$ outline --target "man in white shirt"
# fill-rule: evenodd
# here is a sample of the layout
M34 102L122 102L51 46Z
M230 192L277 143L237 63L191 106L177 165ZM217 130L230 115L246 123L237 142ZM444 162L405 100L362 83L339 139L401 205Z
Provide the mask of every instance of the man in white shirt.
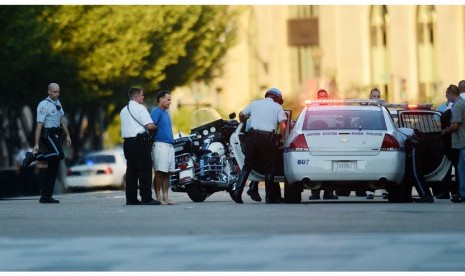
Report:
M285 133L285 124L287 117L281 105L283 102L281 91L276 88L270 88L266 93L264 99L254 101L239 113L240 122L245 122L250 116L250 135L247 139L245 144L245 159L243 168L235 186L233 188L234 192L232 198L237 203L243 203L241 195L249 174L253 169L259 173L265 175L266 203L279 203L280 196L275 193L273 187L274 183L273 164L277 149L276 145L273 141L276 126L279 122L281 129L281 133Z
M120 111L121 123L121 133L124 140L123 147L125 157L127 161L126 178L126 205L160 205L159 201L153 199L151 186L152 182L152 171L151 148L153 140L149 131L155 131L157 128L153 122L147 109L143 104L144 98L143 89L134 87L129 89L128 95L130 100L128 104ZM137 199L137 185L139 181L141 201Z

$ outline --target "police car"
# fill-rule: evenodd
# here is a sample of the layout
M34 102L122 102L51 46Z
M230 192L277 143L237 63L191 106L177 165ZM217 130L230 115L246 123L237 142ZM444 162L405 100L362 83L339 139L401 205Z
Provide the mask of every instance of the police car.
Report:
M362 191L384 188L389 189L389 202L404 202L410 199L413 185L412 176L411 150L414 139L414 128L435 140L440 134L439 112L430 110L424 106L393 105L389 106L378 100L320 100L307 102L291 130L287 129L286 138L274 168L275 181L284 182L284 196L287 203L300 203L303 189L334 189ZM438 182L443 180L451 164L437 146L431 153L424 177L427 182ZM245 124L241 122L229 141L240 169L244 163L244 140L247 134ZM248 181L264 181L264 176L252 170ZM287 110L288 126L290 126L291 112ZM394 121L393 116L399 120Z
M307 102L286 141L284 149L285 200L289 203L301 202L301 193L303 189L340 189L361 190L387 188L389 192L389 201L396 202L406 201L411 190L411 183L407 183L408 167L408 149L414 133L413 127L432 135L437 135L440 131L440 126L435 119L435 112L425 110L421 111L397 110L399 120L396 126L388 109L377 100L318 100ZM440 152L434 159L425 176L426 181L441 181L451 164Z
M126 161L122 148L117 148L112 150L107 150L90 153L82 158L79 162L68 169L64 184L65 188L69 190L76 188L91 188L113 186L124 189L125 185L126 165Z

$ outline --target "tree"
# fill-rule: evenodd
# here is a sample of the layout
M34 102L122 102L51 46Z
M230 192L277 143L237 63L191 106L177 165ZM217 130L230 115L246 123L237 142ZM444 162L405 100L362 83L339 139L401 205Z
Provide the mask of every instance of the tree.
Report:
M28 105L35 112L38 101L45 96L46 86L52 80L59 83L63 92L61 97L67 116L75 150L79 153L86 144L95 149L101 148L102 135L107 126L113 121L127 101L127 89L132 86L141 86L148 97L152 96L160 88L170 89L187 84L195 80L209 80L220 72L221 59L235 40L237 11L227 6L9 6L0 10L0 38L5 38L12 47L0 57L11 57L0 62L0 75L10 81L8 85L2 85L2 91L14 91L18 96L12 100L17 106ZM21 63L17 64L13 58L23 52ZM13 73L7 70L13 65L17 65ZM19 82L27 88L14 86ZM3 94L2 99L8 98Z

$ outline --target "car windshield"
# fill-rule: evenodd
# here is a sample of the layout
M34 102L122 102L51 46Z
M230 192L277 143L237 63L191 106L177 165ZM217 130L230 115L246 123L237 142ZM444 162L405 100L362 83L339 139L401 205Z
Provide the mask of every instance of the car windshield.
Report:
M306 112L303 126L303 130L332 130L330 129L347 130L361 129L368 130L387 130L382 111L364 110L310 110Z
M83 158L78 164L79 165L90 165L106 163L114 163L116 162L115 157L114 155L91 155Z

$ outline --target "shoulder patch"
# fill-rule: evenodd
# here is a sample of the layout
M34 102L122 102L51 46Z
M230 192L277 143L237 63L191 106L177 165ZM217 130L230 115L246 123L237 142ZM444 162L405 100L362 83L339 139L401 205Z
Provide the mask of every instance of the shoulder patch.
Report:
M39 114L45 115L46 111L46 108L45 107L41 107L39 111L41 113Z

